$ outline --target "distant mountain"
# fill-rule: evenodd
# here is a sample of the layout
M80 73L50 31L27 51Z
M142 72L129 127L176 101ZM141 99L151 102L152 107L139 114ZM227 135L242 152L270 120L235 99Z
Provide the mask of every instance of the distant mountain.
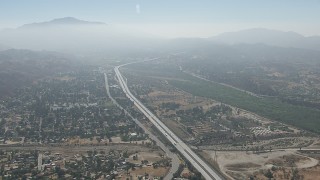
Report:
M45 22L26 24L15 29L8 29L0 31L0 43L8 47L19 49L44 50L64 52L80 55L106 55L115 54L120 55L139 52L148 53L155 53L163 50L167 51L171 51L183 49L192 51L200 47L204 51L217 47L224 49L224 46L242 44L263 44L271 46L289 47L316 50L320 51L320 36L306 37L293 32L287 32L265 29L251 29L234 32L224 33L211 38L199 38L163 39L143 33L134 30L100 22L94 22L81 20L71 17L65 17ZM0 46L0 49L7 49Z
M148 50L157 49L152 47L157 41L152 37L145 34L128 29L120 28L114 25L108 25L104 23L85 21L70 17L56 19L46 22L34 23L21 26L15 29L8 29L0 31L0 42L10 47L18 49L44 50L66 52L80 55L104 53L106 54L111 53L120 53L141 50L145 51Z
M298 48L282 47L273 46L260 43L261 44L252 44L246 43L230 45L224 44L214 43L204 39L202 40L190 40L186 39L184 40L179 40L173 41L167 45L167 48L172 50L174 52L184 52L184 54L187 58L195 55L201 57L205 60L209 62L218 62L222 63L231 62L265 62L269 61L276 62L288 62L292 63L295 62L300 63L304 62L308 63L313 62L318 64L320 56L320 51L309 49Z
M52 21L36 23L26 24L18 28L31 28L46 27L50 26L65 25L106 25L105 23L99 22L93 22L81 20L71 17L63 17L65 18L61 18L50 20Z
M320 50L320 37L318 36L306 37L294 32L288 32L258 28L253 29L249 29L235 32L231 32L223 33L217 36L210 38L209 39L215 42L230 44L239 44L243 43L248 44L258 44L260 43L274 46L289 47L302 48L307 49Z

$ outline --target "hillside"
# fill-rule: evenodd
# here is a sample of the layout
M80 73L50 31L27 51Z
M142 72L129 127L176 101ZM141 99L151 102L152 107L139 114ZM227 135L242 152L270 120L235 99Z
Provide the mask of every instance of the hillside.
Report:
M23 25L17 28L7 29L0 31L0 43L10 47L19 49L42 50L54 51L72 53L78 55L84 55L102 53L106 53L104 54L119 52L120 55L124 52L153 50L154 45L158 43L157 39L146 34L129 29L118 27L116 26L98 22L85 21L70 17L66 17L44 22L32 23Z
M260 43L268 45L284 47L290 47L307 49L320 50L320 36L315 36L307 37L297 33L293 32L288 32L259 28L255 28L253 29L248 29L240 31L223 33L219 35L215 36L209 39L215 42L219 42L229 44L239 44L243 43L250 44L256 44Z

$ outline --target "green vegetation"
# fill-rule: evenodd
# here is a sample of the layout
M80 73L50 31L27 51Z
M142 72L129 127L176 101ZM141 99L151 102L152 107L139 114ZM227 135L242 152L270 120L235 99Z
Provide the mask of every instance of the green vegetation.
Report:
M259 115L270 119L299 127L313 132L320 133L320 110L315 109L308 107L290 104L291 103L284 102L276 98L268 97L256 97L243 92L217 83L205 81L177 70L174 66L163 64L155 66L151 66L147 63L141 63L141 64L130 65L130 69L126 69L126 71L137 75L142 78L147 78L165 79L172 85L178 88L197 96L208 97L226 104L234 106L253 112Z
M211 98L221 102L247 110L258 114L265 117L278 121L293 125L308 130L318 133L320 133L320 111L310 108L294 105L289 104L281 101L275 98L263 98L255 97L243 92L221 85L217 83L209 82L196 78L186 74L184 77L184 80L168 80L170 84L171 84L185 91L193 94L193 95Z

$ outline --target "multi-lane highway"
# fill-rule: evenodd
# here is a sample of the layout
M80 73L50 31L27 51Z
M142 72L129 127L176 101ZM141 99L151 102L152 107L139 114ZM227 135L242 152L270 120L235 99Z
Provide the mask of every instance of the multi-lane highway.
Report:
M191 150L187 144L186 144L178 137L163 123L147 108L131 93L127 85L127 84L119 70L119 68L134 63L129 63L118 66L117 65L114 69L120 85L122 89L126 95L134 104L152 123L176 148L187 160L189 160L192 165L202 174L204 178L208 179L214 179L218 180L223 179L219 174L219 173L214 170L195 153ZM152 59L146 60L148 61L155 60L156 58ZM144 61L139 61L142 62Z
M108 78L106 73L104 73L105 81L105 85L107 93L108 96L115 105L125 112L125 114L131 118L136 124L144 130L147 135L148 133L149 138L156 142L159 147L165 152L167 156L171 158L172 162L172 167L169 171L164 178L164 180L171 180L173 177L174 173L178 170L180 162L180 161L177 155L172 152L171 152L169 148L165 146L166 145L162 142L152 133L139 121L135 118L125 109L112 97L109 89Z

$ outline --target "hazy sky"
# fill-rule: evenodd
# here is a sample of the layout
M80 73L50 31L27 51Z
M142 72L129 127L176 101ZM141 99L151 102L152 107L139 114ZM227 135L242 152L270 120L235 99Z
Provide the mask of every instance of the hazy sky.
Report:
M16 27L26 23L48 21L55 18L68 17L74 17L80 19L92 21L99 21L126 27L130 27L150 33L169 37L182 36L199 36L203 37L210 36L226 31L234 31L248 28L259 27L289 31L294 31L306 35L320 35L320 0L219 0L221 1L213 0L0 0L0 28L11 27Z

